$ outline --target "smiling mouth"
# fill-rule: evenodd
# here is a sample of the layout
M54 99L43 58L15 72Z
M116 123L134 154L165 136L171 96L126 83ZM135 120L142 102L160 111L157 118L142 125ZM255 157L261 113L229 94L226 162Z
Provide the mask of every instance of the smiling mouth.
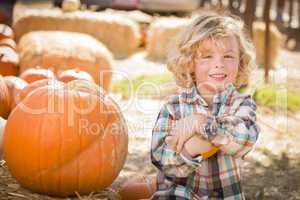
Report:
M209 76L213 78L225 78L228 76L225 74L210 74Z
M227 76L226 74L211 74L208 76L218 81L220 81L224 80Z

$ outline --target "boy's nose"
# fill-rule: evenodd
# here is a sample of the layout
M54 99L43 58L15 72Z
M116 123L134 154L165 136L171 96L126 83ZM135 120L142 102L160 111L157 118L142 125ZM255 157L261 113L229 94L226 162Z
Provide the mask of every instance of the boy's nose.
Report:
M215 65L215 68L224 68L224 65L220 64L221 65Z
M214 66L217 68L224 68L224 65L223 58L219 57L215 57L214 62Z

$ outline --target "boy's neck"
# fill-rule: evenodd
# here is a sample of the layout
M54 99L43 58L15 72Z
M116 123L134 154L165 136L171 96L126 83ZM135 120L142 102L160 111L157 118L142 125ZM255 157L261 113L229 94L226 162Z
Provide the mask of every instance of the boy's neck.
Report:
M219 88L213 87L207 84L196 84L197 88L196 86L198 92L200 95L208 105L209 109L211 109L213 104L213 102L215 95L225 90L226 88L226 86L223 87L223 89Z
M200 93L201 96L205 101L208 105L208 108L211 109L213 104L213 100L214 94L204 95L203 95Z
M201 88L197 87L198 92L200 95L205 101L208 105L209 110L211 108L213 103L213 99L216 93L211 91L211 90L206 89L205 87Z

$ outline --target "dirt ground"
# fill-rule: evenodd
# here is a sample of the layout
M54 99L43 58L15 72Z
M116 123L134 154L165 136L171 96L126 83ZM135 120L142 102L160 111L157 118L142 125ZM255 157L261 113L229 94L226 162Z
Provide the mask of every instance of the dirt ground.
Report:
M280 110L271 110L258 105L258 122L261 132L255 150L246 157L243 168L243 184L247 199L252 200L259 200L263 199L270 200L295 200L300 199L300 134L298 134L300 127L299 123L300 113L291 113ZM151 165L149 152L151 139L151 130L159 110L163 102L160 100L143 99L135 100L131 102L119 99L118 96L114 96L122 107L126 108L123 112L128 124L129 132L129 147L127 160L123 169L120 174L111 187L104 191L94 193L89 196L69 198L67 199L119 199L114 190L126 180L139 175L152 175L156 173L155 168ZM4 162L0 164L0 199L6 200L11 199L58 199L43 195L35 194L21 187L10 175ZM156 63L146 60L144 52L140 52L127 59L117 61L115 69L120 70L132 77L140 74L151 73L164 73L167 71L163 63ZM300 78L300 52L296 52L282 51L281 58L282 67L278 69L277 73L273 73L275 77L271 81L289 81L292 88L296 87ZM119 79L120 77L115 76L114 81Z

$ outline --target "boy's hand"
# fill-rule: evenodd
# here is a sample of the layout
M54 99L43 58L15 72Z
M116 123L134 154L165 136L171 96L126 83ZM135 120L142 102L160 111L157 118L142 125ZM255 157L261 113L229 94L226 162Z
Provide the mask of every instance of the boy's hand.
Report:
M202 126L206 123L207 119L206 115L201 114L198 114L187 117L186 117L176 121L175 122L169 134L169 135L173 136L172 140L173 140L172 144L173 148L175 145L175 149L177 153L181 152L182 149L185 142L191 138L195 133L196 131L200 131Z
M165 143L174 151L176 151L176 144L175 137L170 135L165 138Z
M204 139L199 136L195 135L189 139L184 145L184 147L189 154L193 157L199 155L199 154L203 154L210 151L212 149L213 145L211 143Z
M214 151L214 153L210 154L209 157L216 152L217 152L217 147L214 147L211 143L197 135L194 135L184 143L184 147L187 152L193 157L194 157L200 154L204 156L204 159L207 153L212 151L213 149ZM167 136L165 139L166 144L173 150L176 151L175 137L173 136Z

